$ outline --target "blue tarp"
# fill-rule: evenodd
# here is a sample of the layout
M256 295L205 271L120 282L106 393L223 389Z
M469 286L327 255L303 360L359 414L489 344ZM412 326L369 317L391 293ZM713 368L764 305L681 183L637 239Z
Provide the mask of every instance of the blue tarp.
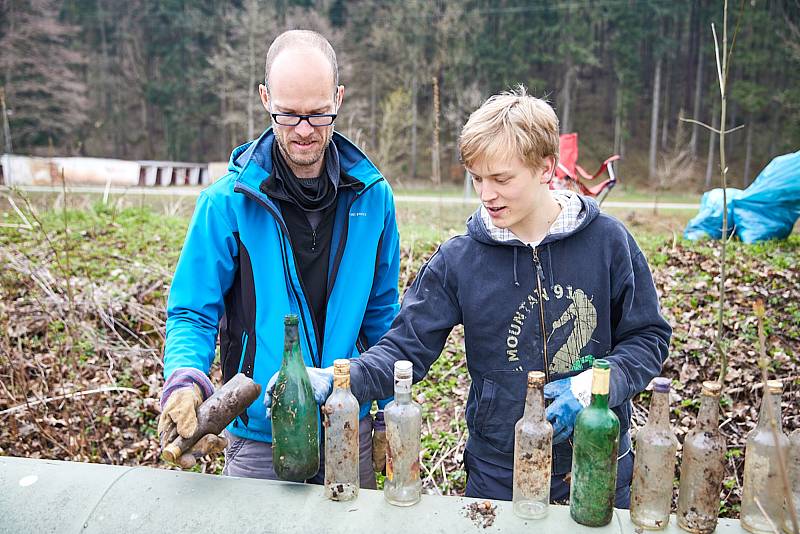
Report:
M734 234L747 244L772 239L783 239L790 235L797 220L800 216L800 151L777 157L771 161L748 188L744 190L727 188L728 216L728 224L729 232ZM704 193L698 215L689 222L684 233L685 238L693 240L704 238L720 239L722 235L722 188Z

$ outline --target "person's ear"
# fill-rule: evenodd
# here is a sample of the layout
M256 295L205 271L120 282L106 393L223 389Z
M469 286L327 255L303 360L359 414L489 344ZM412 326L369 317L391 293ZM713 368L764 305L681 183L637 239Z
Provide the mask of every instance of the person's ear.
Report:
M543 163L544 167L540 181L540 183L545 184L549 184L553 180L555 176L556 166L557 162L555 156L548 156L544 158Z
M259 84L259 94L262 104L267 112L268 114L270 109L269 104L269 93L266 86L263 84Z
M336 105L337 113L343 102L345 92L345 88L344 85L338 85L336 91Z

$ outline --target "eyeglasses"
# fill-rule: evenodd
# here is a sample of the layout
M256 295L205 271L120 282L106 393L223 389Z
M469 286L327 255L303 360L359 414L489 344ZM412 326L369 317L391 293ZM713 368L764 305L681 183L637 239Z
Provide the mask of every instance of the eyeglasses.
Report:
M314 114L308 115L285 113L270 113L275 123L282 126L294 127L299 125L303 120L307 121L310 126L315 127L320 127L329 126L333 124L338 114Z

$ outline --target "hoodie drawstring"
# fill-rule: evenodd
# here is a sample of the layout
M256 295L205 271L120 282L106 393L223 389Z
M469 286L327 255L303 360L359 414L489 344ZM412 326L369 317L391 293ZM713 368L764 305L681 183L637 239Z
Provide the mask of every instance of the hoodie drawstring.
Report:
M514 277L514 283L515 287L519 287L520 285L518 281L517 272L517 263L518 251L518 247L514 246L516 247L513 247L514 253L513 269Z

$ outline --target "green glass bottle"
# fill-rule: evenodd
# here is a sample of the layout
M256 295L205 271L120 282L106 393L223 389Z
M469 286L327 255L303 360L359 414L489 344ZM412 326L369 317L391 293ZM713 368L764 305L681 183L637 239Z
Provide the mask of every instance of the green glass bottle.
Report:
M573 444L572 474L570 492L570 514L575 521L581 524L594 527L606 525L612 520L615 495L620 424L617 417L608 407L610 375L610 365L607 360L599 359L593 362L592 391L591 403L579 413L574 427Z
M284 320L285 328L283 361L274 387L271 407L273 466L278 477L284 480L301 482L314 476L319 470L319 431L318 424L319 412L302 355L298 337L298 319L296 315L287 315Z

